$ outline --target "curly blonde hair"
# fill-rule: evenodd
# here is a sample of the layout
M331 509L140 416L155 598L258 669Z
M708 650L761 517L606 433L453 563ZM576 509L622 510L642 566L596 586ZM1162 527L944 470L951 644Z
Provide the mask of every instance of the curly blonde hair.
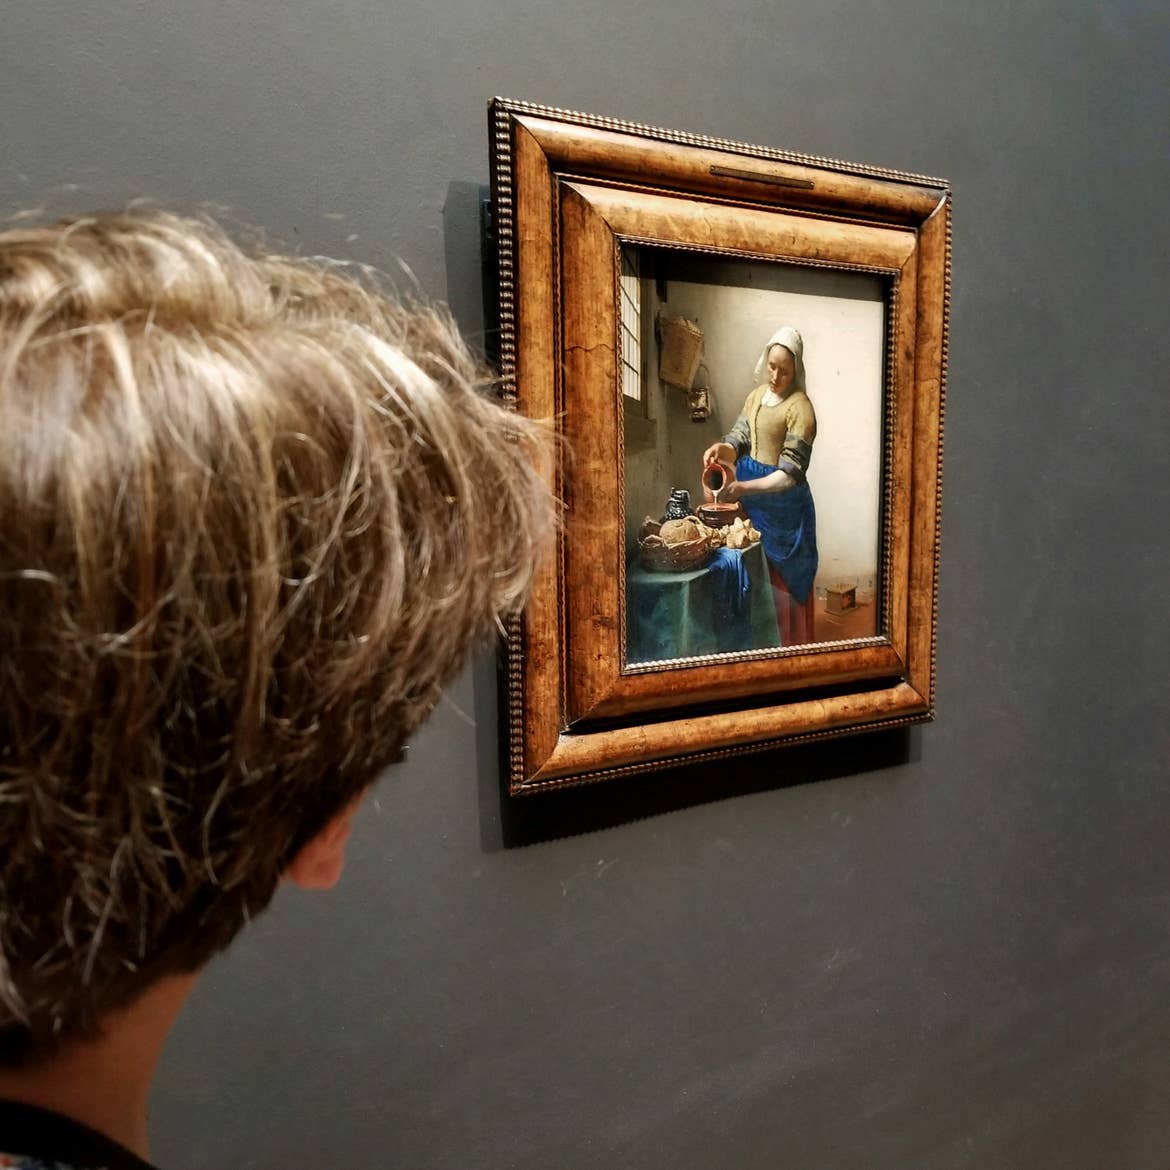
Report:
M443 310L397 301L369 271L243 251L212 223L160 212L106 214L0 232L0 1047L12 1054L87 1031L165 972L198 969L266 906L290 857L394 759L478 638L523 601L555 509L544 476L549 432L501 408L483 393L482 374Z

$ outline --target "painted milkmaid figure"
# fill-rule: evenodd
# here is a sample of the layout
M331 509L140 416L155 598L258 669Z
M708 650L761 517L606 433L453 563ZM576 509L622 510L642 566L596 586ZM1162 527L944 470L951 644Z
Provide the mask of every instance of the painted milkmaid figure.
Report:
M750 392L732 429L703 454L704 466L717 461L735 467L735 477L720 493L720 501L739 502L761 534L770 574L782 646L809 643L814 640L814 581L818 564L813 498L806 477L817 432L815 411L806 391L802 337L796 329L783 325L768 338L755 369L756 388Z

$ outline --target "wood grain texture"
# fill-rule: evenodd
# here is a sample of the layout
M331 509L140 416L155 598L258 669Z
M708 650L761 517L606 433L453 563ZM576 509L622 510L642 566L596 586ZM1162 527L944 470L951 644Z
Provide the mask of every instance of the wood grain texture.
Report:
M742 214L733 209L640 192L626 192L566 181L560 194L564 430L574 457L568 479L564 593L568 618L566 725L661 708L664 685L676 705L732 699L758 693L900 675L905 671L905 587L897 590L899 651L890 645L843 649L820 646L812 652L719 663L704 662L652 672L623 673L620 658L620 627L625 605L615 567L624 556L624 521L617 494L622 457L617 379L615 289L619 232L678 243L732 252L754 247L753 255L841 264L867 264L900 273L912 261L915 233L833 223L805 226L801 218L773 212ZM909 521L909 444L897 444L906 491L900 492L890 528L901 534ZM913 289L902 309L901 330L914 331ZM908 382L902 418L913 420ZM900 540L899 567L904 576L906 539Z
M869 724L893 720L903 723L921 721L929 714L925 697L905 683L855 694L758 707L742 711L674 719L653 723L643 723L581 735L563 734L551 756L523 783L525 788L543 788L547 781L575 777L601 778L606 770L700 756L711 749L759 748L809 736L862 728Z
M568 577L565 585L568 647L567 715L570 722L591 711L608 690L620 657L619 581L613 543L620 501L618 459L621 398L618 392L616 293L618 258L614 236L589 201L570 186L562 189L561 212L563 247L562 298L563 362L565 393L564 426L573 458L567 489L566 558Z
M929 215L938 202L940 190L924 184L896 182L754 155L749 169L740 152L692 146L519 113L518 119L534 136L546 153L553 168L563 173L604 177L626 183L668 187L688 194L716 196L739 202L762 202L885 222L915 224ZM740 177L725 172L747 170L782 181L776 184ZM810 186L788 186L783 179Z
M904 664L909 649L909 566L912 554L913 482L913 448L915 421L915 366L917 314L917 250L907 258L894 284L891 327L888 342L892 352L887 355L887 406L885 424L888 430L883 472L884 499L882 567L883 608L887 634Z
M916 247L916 233L910 228L876 226L818 218L775 209L736 206L657 192L640 191L573 181L564 182L564 187L581 195L616 235L635 240L688 245L732 254L882 271L899 271Z
M948 195L920 230L920 294L917 319L917 344L915 374L914 474L912 523L914 555L911 559L909 585L910 609L909 681L925 695L932 710L934 699L939 541L941 512L942 434L950 271L950 199Z
M493 189L500 207L501 330L505 395L524 413L556 420L567 442L555 484L566 504L564 534L556 556L541 568L532 602L509 640L505 678L509 788L524 794L701 758L928 719L932 708L940 430L947 290L949 194L932 180L792 158L726 143L691 142L671 132L573 123L570 115L494 105ZM618 250L624 241L802 265L883 273L891 280L886 387L886 449L883 464L883 629L876 638L624 668L622 659L624 553L622 411L618 356Z
M665 693L670 707L742 699L756 695L902 676L906 673L906 662L889 643L878 644L816 644L783 653L765 651L755 659L715 660L676 660L669 665L628 674L609 666L589 708L569 713L568 727L583 720L607 719L662 709Z

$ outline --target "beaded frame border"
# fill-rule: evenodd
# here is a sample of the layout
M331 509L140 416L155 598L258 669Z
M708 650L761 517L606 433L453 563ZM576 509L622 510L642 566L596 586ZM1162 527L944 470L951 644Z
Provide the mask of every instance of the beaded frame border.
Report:
M694 751L671 757L531 781L524 780L524 642L522 618L518 615L505 619L501 671L501 715L509 791L515 795L528 795L690 764L756 754L779 748L920 724L934 719L937 664L938 591L941 557L942 475L952 287L953 193L947 180L919 173L676 130L515 99L495 97L488 104L493 230L496 242L498 394L507 409L518 410L517 369L517 297L514 174L510 125L516 115L529 115L666 142L821 168L844 174L934 187L941 192L939 206L947 209L944 257L940 352L935 508L932 554L930 643L925 712L850 726L781 736L740 745ZM558 611L564 614L564 563L558 577ZM561 468L557 466L557 489L561 489Z

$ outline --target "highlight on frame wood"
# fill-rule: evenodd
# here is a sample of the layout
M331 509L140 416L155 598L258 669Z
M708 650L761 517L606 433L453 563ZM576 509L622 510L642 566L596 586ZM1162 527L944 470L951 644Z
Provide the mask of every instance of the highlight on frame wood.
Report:
M942 411L949 293L950 191L943 180L496 99L490 105L494 232L498 245L499 351L504 397L525 415L554 420L566 440L554 487L567 505L558 556L546 560L528 609L510 626L503 661L502 696L509 791L522 794L805 741L926 721L933 715Z

